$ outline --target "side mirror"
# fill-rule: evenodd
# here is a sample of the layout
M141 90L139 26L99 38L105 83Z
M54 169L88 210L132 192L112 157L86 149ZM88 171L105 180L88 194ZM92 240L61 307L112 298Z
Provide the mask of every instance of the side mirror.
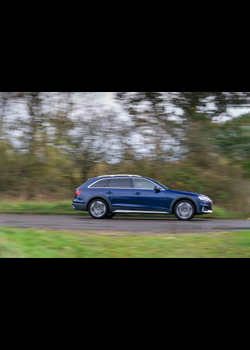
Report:
M160 187L159 186L155 186L154 189L157 193L161 191Z

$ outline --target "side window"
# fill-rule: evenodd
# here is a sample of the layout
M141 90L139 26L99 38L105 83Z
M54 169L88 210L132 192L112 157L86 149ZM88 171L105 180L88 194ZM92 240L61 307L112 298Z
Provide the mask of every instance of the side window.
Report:
M143 179L133 179L134 187L136 189L148 189L153 190L156 185L156 184L153 183L147 180Z
M109 188L132 188L132 187L131 183L130 178L123 178L121 179L117 178L115 179L111 179L109 184Z
M97 182L90 186L90 188L103 188L107 187L108 184L110 180L108 179L104 179L106 180L101 180Z

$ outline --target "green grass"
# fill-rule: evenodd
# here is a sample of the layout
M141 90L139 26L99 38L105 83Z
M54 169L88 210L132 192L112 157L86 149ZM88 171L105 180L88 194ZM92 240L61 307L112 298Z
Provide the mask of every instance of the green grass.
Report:
M72 207L72 201L68 200L61 201L55 202L42 202L38 201L34 202L32 201L22 202L20 201L12 202L2 199L0 202L0 213L26 214L36 214L59 215L88 215L88 212L75 211ZM205 215L204 217L210 218L227 219L246 219L250 217L250 213L247 215L242 213L230 212L215 206L213 210L214 211L212 215ZM138 216L144 216L143 215L136 215ZM162 214L157 216L163 216ZM135 215L134 213L130 215ZM125 216L130 216L129 214Z
M250 232L245 232L197 234L167 235L167 234L150 236L128 235L121 233L98 233L84 231L80 232L56 231L51 230L23 229L0 227L0 257L3 258L244 258L250 258Z
M57 214L58 215L62 214L67 215L81 215L84 213L77 211L73 210L72 205L72 201L68 200L61 201L55 202L40 202L42 201L35 202L31 201L23 202L20 201L12 202L1 200L0 205L0 213L33 214L42 214L53 215Z
M226 210L218 207L214 205L213 210L213 214L209 215L203 215L208 218L225 219L246 219L250 218L250 213L248 214L239 212L229 211Z

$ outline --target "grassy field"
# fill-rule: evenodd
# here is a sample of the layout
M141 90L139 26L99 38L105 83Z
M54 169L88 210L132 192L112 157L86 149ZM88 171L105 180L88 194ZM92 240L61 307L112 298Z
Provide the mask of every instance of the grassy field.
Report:
M13 202L5 201L3 198L0 202L0 213L35 214L60 215L60 214L69 215L88 215L87 212L74 211L72 208L72 201L68 200L61 201L55 202L40 202L42 201L35 202L29 201L31 202L23 202L19 201ZM246 219L250 217L250 212L249 215L233 212L229 212L223 209L219 208L215 206L213 210L214 211L212 215L206 215L206 217L216 218L221 219Z
M126 236L119 232L111 234L107 233L98 234L93 232L76 232L29 229L4 228L0 227L0 257L3 258L250 258L250 232L245 232L198 234L169 235L140 236L132 235Z
M73 210L72 205L72 201L67 201L47 202L38 201L34 202L30 201L24 202L20 201L12 202L1 200L0 203L0 213L33 214L37 214L58 215L62 214L67 215L82 215L82 212L77 211Z

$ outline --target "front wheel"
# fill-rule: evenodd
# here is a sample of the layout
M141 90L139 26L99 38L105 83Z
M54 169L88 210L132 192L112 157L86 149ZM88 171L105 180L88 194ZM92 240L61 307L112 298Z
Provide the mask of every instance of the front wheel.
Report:
M96 199L91 202L89 206L89 214L93 217L91 218L98 219L103 219L107 216L108 212L108 206L106 202L100 199Z
M182 221L188 221L192 219L195 215L195 209L194 205L190 201L184 200L180 202L175 206L175 208L174 213L177 218Z

